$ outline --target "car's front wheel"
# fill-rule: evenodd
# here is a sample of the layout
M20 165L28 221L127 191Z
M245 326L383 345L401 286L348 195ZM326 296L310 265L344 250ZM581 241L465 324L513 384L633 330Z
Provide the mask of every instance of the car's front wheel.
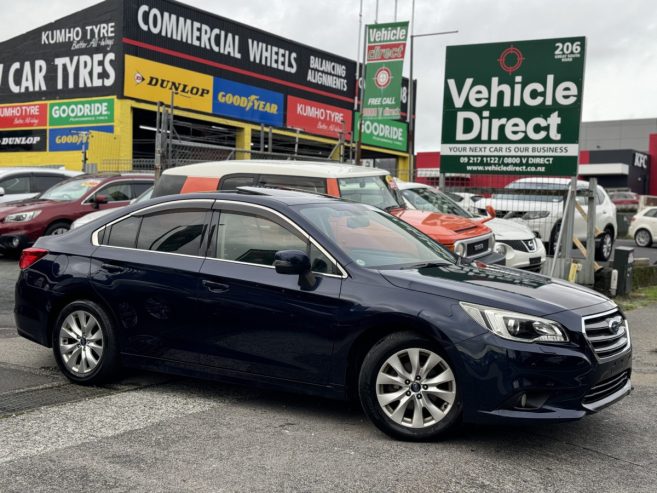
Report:
M77 301L69 304L60 312L55 324L53 334L53 352L58 365L67 378L76 383L83 384L96 384L109 380L116 374L118 367L118 352L112 323L106 312L96 303L89 301Z
M637 246L642 247L650 247L653 241L651 233L645 229L639 229L635 234L634 239Z
M444 353L434 342L411 333L406 332L392 334L378 342L365 357L360 370L359 381L359 397L366 415L380 430L394 438L412 441L424 441L436 439L442 436L459 420L462 408L456 376Z

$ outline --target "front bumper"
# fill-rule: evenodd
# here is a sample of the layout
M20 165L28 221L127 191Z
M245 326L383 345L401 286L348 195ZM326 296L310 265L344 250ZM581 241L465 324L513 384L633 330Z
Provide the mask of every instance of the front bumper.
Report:
M17 252L22 250L30 246L34 243L27 235L19 233L14 234L6 234L0 235L0 253L6 253Z
M505 256L506 266L514 268L524 269L539 272L546 259L546 251L543 243L539 240L535 242L535 251L528 251L521 241L514 241L497 240L497 244L503 244L506 248ZM516 244L520 244L518 249Z
M631 392L631 344L615 357L601 361L586 347L577 347L581 340L560 346L554 345L524 343L505 340L491 333L487 333L459 343L454 347L463 366L461 391L464 407L464 421L481 423L556 422L575 420L600 410L622 399Z

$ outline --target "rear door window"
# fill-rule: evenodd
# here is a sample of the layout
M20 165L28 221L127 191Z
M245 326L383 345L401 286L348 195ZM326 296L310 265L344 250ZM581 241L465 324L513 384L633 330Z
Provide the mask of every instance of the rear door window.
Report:
M159 212L144 216L141 225L138 235L137 244L138 249L190 255L199 255L202 242L206 228L206 210L200 209L179 209Z

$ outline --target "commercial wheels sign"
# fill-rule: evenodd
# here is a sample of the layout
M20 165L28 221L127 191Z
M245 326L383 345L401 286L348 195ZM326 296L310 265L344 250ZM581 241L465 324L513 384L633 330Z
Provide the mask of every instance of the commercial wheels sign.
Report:
M441 158L441 172L477 174L515 174L557 176L575 176L577 172L579 132L581 113L586 44L585 37L577 37L475 45L453 46L447 48L443 111Z

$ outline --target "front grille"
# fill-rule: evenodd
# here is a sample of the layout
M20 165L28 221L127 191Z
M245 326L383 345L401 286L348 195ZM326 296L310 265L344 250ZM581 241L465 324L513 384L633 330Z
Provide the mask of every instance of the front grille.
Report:
M466 245L466 256L471 257L475 256L479 256L489 251L489 239L487 238L482 240L471 242Z
M528 240L507 240L499 241L497 242L505 244L509 246L513 249L518 251L529 252L535 252L537 249L537 245L535 239L530 239Z
M585 396L583 400L583 404L589 404L600 401L622 389L626 384L629 379L629 370L598 383L590 389L590 390Z
M584 318L584 332L587 339L598 357L603 358L607 358L622 352L629 344L629 335L627 322L618 310L607 313Z

